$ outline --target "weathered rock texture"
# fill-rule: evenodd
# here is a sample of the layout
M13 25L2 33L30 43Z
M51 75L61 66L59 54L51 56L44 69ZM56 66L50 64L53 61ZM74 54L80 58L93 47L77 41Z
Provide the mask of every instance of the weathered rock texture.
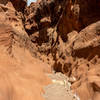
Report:
M26 2L23 0L0 0L0 100L44 100L41 95L41 92L43 92L42 86L46 85L51 81L43 74L46 72L48 72L49 67L50 68L48 64L45 64L35 58L37 57L35 53L36 52L35 45L33 44L25 31L23 23L24 19L23 12L26 5ZM31 55L32 53L34 55ZM33 56L34 56L36 57L32 57ZM31 51L31 54L30 53Z
M100 70L99 66L100 60L100 52L99 54L100 48L100 12L100 1L98 0L69 0L40 0L36 3L33 3L28 7L25 10L25 21L24 23L25 29L34 45L35 44L37 44L37 51L38 51L42 54L40 55L48 56L48 63L51 57L53 60L53 64L52 62L50 63L55 71L64 73L70 77L75 77L76 79L77 80L72 82L72 89L79 95L81 100L99 100L100 98L100 74L99 76Z
M48 72L49 68L47 64L44 64L34 58L38 58L44 62L49 64L57 72L61 72L65 74L71 78L75 76L75 80L71 80L73 92L75 92L79 96L81 100L100 100L100 51L100 0L43 0L39 0L35 3L33 3L28 7L26 7L26 0L0 0L0 53L1 51L0 58L0 91L1 95L0 100L30 100L42 100L41 95L40 97L41 88L43 85L48 83L48 79L45 77L44 72ZM41 66L46 66L45 68ZM38 64L34 63L37 62Z

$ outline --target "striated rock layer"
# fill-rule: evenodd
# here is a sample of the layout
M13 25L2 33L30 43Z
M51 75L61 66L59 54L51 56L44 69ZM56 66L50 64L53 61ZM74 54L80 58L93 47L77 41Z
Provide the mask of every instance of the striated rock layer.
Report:
M100 10L100 0L62 0L39 0L35 3L33 3L28 7L26 7L26 0L0 0L0 58L0 91L1 95L0 96L0 100L40 100L44 100L41 96L42 88L45 85L49 83L49 79L43 73L50 72L51 68L57 72L61 72L68 76L72 85L72 89L80 98L80 100L100 100L100 51Z
M37 59L35 58L37 57L35 53L36 52L35 45L33 44L25 31L23 23L24 18L23 13L24 7L26 6L26 2L23 0L0 0L0 100L44 100L41 95L42 92L44 92L42 88L46 85L50 83L50 80L46 77L44 73L49 72L50 72L50 67L48 64L44 63ZM34 56L36 57L31 57ZM31 55L32 54L34 55Z

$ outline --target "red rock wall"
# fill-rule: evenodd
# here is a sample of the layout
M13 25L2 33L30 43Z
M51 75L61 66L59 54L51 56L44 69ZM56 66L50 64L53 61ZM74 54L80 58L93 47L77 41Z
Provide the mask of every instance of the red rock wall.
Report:
M73 91L77 93L77 95L79 95L81 100L100 100L100 67L99 69L100 63L100 13L99 15L100 9L100 1L98 0L86 0L88 1L82 0L51 0L53 1L48 0L44 0L33 3L28 7L26 7L26 1L22 0L0 0L0 46L4 46L4 49L6 46L5 52L6 50L10 51L8 53L13 55L13 57L17 57L18 63L20 58L22 62L24 58L19 55L23 55L27 58L28 57L31 59L26 63L25 64L26 68L28 68L26 65L31 62L32 58L28 56L23 54L23 53L22 49L26 49L30 51L33 56L37 57L43 61L51 65L53 69L57 72L61 72L65 74L70 77L74 76L76 79L76 81L72 82L72 87ZM41 96L40 98L37 98L37 100L40 100ZM25 58L24 61L26 62ZM25 71L27 70L22 69ZM31 84L31 80L30 83L28 84ZM16 65L15 61L14 62ZM30 91L30 86L29 89ZM34 96L32 99L33 100Z
M99 65L100 57L100 52L99 54L100 48L99 38L100 30L100 21L99 23L100 17L100 13L99 15L100 9L100 1L98 0L86 0L88 1L82 0L62 0L61 2L56 0L51 1L48 0L42 1L35 3L31 4L31 6L25 9L25 28L30 37L34 44L37 44L39 49L38 49L40 53L50 57L48 56L52 55L54 62L53 67L55 71L64 73L70 77L73 76L76 78L76 82L72 82L72 89L79 95L81 100L99 100L100 98L100 88L99 83L100 85L100 79L99 75L100 71Z
M37 59L35 48L28 36L24 28L23 22L24 18L22 9L24 9L23 2L22 0L0 0L0 100L44 100L41 94L43 91L43 86L48 84L50 82L48 78L44 75L45 71L46 73L49 67L48 64L45 64ZM34 56L36 57L31 57ZM49 70L50 72L50 69Z

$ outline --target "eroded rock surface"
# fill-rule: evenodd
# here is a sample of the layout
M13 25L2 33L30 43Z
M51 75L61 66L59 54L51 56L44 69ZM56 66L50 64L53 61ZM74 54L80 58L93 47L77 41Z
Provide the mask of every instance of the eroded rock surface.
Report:
M42 87L45 85L46 85L51 81L43 74L50 71L50 67L49 65L42 62L37 59L36 60L37 56L34 55L36 54L32 52L36 51L35 47L32 43L28 35L25 31L23 23L24 16L23 15L22 10L25 5L23 6L19 5L25 3L23 0L0 0L0 100L44 100L41 94L43 91ZM34 57L33 58L31 54L33 54ZM21 7L23 8L19 8L19 6ZM16 8L15 6L16 4ZM34 47L34 50L33 49ZM31 52L33 53L30 53Z
M100 78L98 73L100 73L99 69L100 53L99 54L100 48L99 36L100 32L100 13L99 15L100 9L100 1L98 0L93 0L91 3L91 0L83 1L85 0L62 0L61 2L58 0L41 0L36 3L31 4L30 7L26 8L25 11L25 28L31 39L33 43L38 45L38 49L40 53L49 57L48 63L51 58L53 58L53 63L51 64L53 68L56 72L61 72L70 77L74 76L76 80L75 81L71 81L72 85L72 89L79 95L81 100L99 100L100 98L100 88L99 86L100 82Z
M0 57L0 69L1 75L0 84L1 92L0 90L2 100L6 100L10 98L12 100L19 100L19 98L22 100L29 100L29 98L33 100L42 100L41 95L40 97L41 87L46 83L48 83L48 77L46 81L44 72L49 72L52 68L56 72L61 72L69 77L72 85L71 87L73 91L78 94L81 100L100 100L100 67L99 69L100 63L100 12L100 1L98 0L68 0L39 0L35 3L33 3L28 7L26 7L26 0L0 0L0 48L1 52ZM41 65L35 64L35 62L42 63ZM74 76L75 80L70 79ZM16 67L19 70L12 69ZM7 83L4 87L3 83ZM36 73L41 73L40 76ZM36 60L37 58L42 61ZM43 64L42 62L46 63L48 64ZM49 66L44 68L43 66ZM34 96L33 93L37 93ZM37 69L34 71L35 67ZM43 82L43 85L40 83Z

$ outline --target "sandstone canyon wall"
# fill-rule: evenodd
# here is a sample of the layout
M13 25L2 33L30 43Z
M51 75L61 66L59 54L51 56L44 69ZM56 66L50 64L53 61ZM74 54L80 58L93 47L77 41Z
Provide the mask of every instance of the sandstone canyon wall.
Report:
M99 65L100 63L100 52L99 54L100 48L99 38L100 30L100 1L98 0L86 0L88 1L82 0L42 0L36 3L33 3L28 7L25 10L25 28L30 38L33 43L38 45L38 50L41 54L50 57L46 59L51 59L54 61L51 65L53 69L57 72L61 72L69 76L70 77L74 76L76 78L76 82L72 82L72 89L79 95L81 100L99 100L100 98L100 75L99 77L100 71Z
M49 64L45 64L34 57L30 54L30 52L34 52L34 50L31 50L34 48L34 44L33 46L32 43L27 34L25 31L23 23L24 18L23 14L26 3L24 0L0 0L0 100L44 100L41 95L41 92L43 92L42 86L47 85L50 81L43 73L48 71L45 69L49 68ZM34 54L35 56L35 53Z
M75 77L75 81L69 80L72 84L72 91L78 94L81 100L100 100L100 42L100 1L98 0L43 0L39 0L35 3L33 3L28 7L26 7L26 0L0 0L0 52L1 50L0 57L0 70L1 74L0 83L0 87L2 95L0 98L2 100L30 100L41 100L40 92L42 92L41 87L49 82L48 78L43 74L49 70L50 70L50 66L56 72L61 72L70 77ZM22 95L26 93L28 95ZM2 83L6 83L5 85Z

